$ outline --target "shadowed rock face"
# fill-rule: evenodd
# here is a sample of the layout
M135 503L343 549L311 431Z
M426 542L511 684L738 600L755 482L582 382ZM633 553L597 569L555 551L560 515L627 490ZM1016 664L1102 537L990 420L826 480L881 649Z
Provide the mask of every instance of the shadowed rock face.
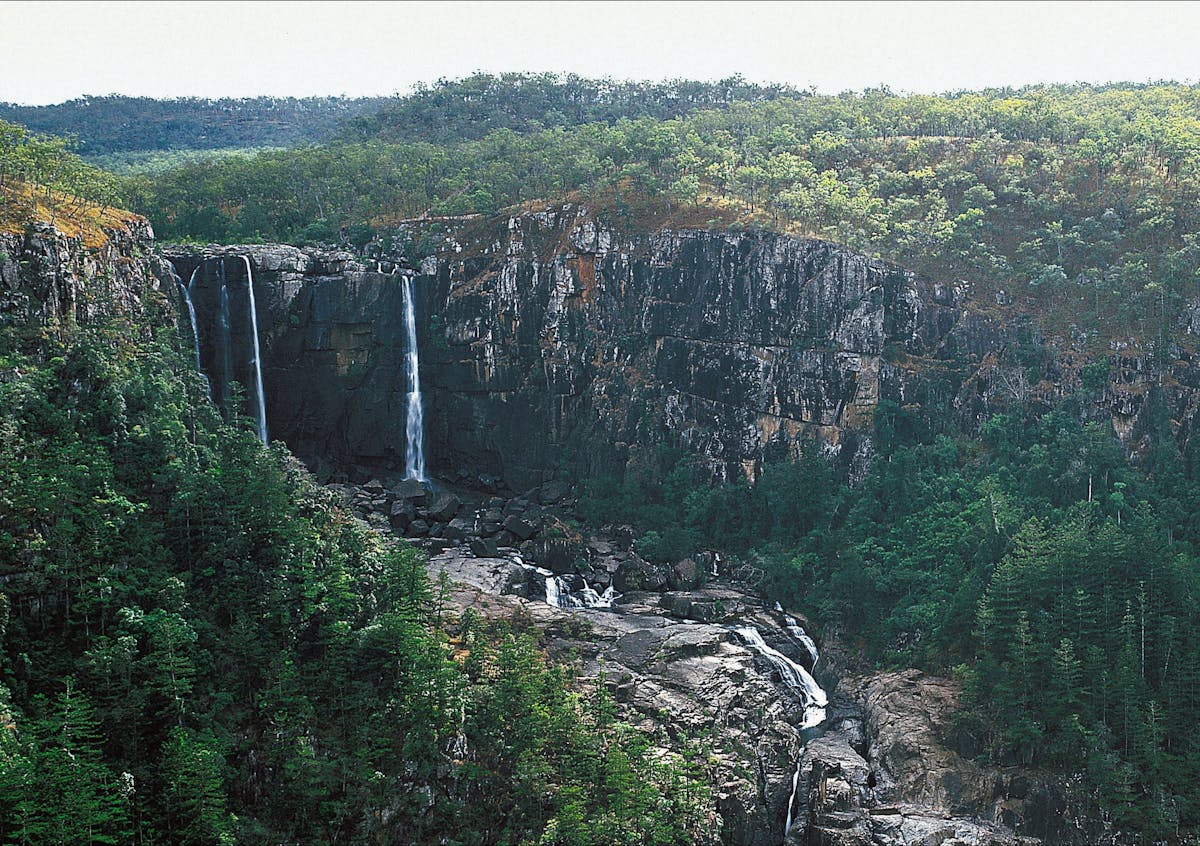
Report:
M858 433L883 393L904 394L907 378L884 360L890 344L915 355L934 352L955 322L956 291L923 282L905 272L824 242L770 235L662 231L624 242L569 206L558 212L513 217L496 231L476 230L462 251L424 262L416 281L430 444L435 473L459 469L500 478L517 491L536 485L562 469L564 452L586 467L620 465L638 450L669 442L705 455L716 477L753 473L767 453L789 454L804 437L818 437L832 453L842 451L844 432ZM283 247L244 246L169 254L185 278L202 259L247 255L254 266L265 348L269 426L303 456L348 465L396 466L404 446L402 315L397 275L367 270L349 256ZM852 456L861 441L851 436Z
M870 438L873 410L886 399L934 427L973 430L986 416L1016 403L1046 409L1068 396L1082 397L1084 416L1110 422L1130 450L1141 446L1146 395L1159 389L1181 441L1187 438L1200 396L1200 373L1180 345L1163 386L1134 341L1114 342L1109 385L1080 394L1088 338L1047 337L1012 307L983 304L964 286L934 282L832 244L768 233L668 229L623 236L570 205L489 222L460 220L439 255L425 260L414 278L431 473L462 482L491 476L519 492L555 476L614 469L665 442L704 456L714 477L753 476L767 458L786 456L809 438L860 474L874 453ZM391 263L365 265L347 253L254 245L170 253L184 277L199 255L250 256L259 304L270 430L312 463L338 469L402 467L405 426L402 311L399 279ZM1043 351L1038 372L1017 365L1014 350L1031 347Z
M626 241L569 209L514 218L480 256L439 261L436 287L444 344L432 382L441 419L456 424L443 428L438 446L451 465L487 461L512 484L529 485L554 468L564 447L593 467L622 463L636 451L666 442L704 455L718 478L753 472L769 451L788 455L804 436L817 436L832 452L841 449L842 434L867 421L890 373L883 356L890 343L918 355L936 350L954 321L955 291L926 284L899 269L823 242L765 234L660 231Z

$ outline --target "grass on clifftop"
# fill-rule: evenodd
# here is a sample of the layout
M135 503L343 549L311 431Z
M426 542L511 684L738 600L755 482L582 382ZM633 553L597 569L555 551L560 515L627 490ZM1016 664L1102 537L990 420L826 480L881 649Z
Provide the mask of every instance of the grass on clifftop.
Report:
M21 233L29 223L37 221L49 223L68 236L81 238L86 247L95 249L107 243L109 230L125 227L132 222L144 220L141 216L125 210L97 204L65 192L34 186L24 182L0 186L0 232Z

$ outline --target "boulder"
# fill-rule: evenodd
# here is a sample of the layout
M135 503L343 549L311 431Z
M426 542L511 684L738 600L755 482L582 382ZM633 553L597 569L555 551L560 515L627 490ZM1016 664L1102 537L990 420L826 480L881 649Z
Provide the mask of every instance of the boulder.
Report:
M469 548L473 555L479 558L495 558L499 556L499 550L498 545L494 539L488 538L477 538L469 543Z
M408 527L406 531L406 535L412 537L421 537L425 536L429 533L430 527L426 521L421 519L415 519Z
M466 539L467 533L452 524L445 524L442 529L440 537L452 542L457 543Z
M393 493L397 499L413 501L416 505L424 505L427 499L428 493L424 485L420 481L413 479L407 479L398 483L393 489Z
M711 601L693 601L688 614L688 618L699 622L714 623L723 621L730 615L722 602L715 600Z
M474 531L475 521L471 516L459 516L449 521L449 525L469 534Z
M666 568L646 561L636 556L632 556L621 564L614 577L614 585L617 591L621 593L640 590L660 591L666 588L668 584Z
M364 484L362 489L373 496L383 494L385 487L383 483L378 478L374 478Z
M557 481L550 481L542 486L539 496L540 502L544 505L554 504L559 502L565 498L569 492L569 487L565 482Z
M415 515L415 509L410 501L398 500L392 505L389 516L389 521L393 529L402 531L406 529L414 519Z
M663 593L660 599L660 606L666 611L673 616L684 619L688 618L693 604L691 598L684 594L671 592Z
M436 494L433 498L428 510L431 517L440 522L447 523L457 515L462 506L462 500L453 493L443 491Z
M504 530L510 533L519 540L524 541L533 537L538 531L536 527L527 521L515 515L511 515L506 517L503 523Z
M684 558L668 570L668 580L671 590L689 590L698 587L703 579L703 573L696 561L691 558Z

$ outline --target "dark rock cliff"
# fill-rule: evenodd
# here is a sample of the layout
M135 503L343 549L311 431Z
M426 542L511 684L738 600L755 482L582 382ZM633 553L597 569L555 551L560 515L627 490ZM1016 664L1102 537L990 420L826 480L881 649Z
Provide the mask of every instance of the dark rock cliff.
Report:
M495 478L520 492L556 475L617 469L659 444L680 446L705 457L715 477L753 476L765 459L788 455L810 438L859 473L873 454L871 418L880 401L892 402L918 424L937 430L973 430L986 415L1016 405L1049 408L1069 397L1080 401L1080 414L1109 423L1131 451L1142 445L1148 395L1160 396L1181 442L1189 436L1200 393L1200 371L1189 348L1193 327L1183 326L1167 355L1155 358L1134 339L1098 340L1066 331L1053 335L998 294L986 303L965 285L930 280L832 244L763 232L663 230L624 236L575 205L494 220L458 221L439 252L415 270L428 448L434 475ZM304 457L340 468L399 466L404 448L403 326L398 279L390 262L368 266L348 254L274 246L245 246L170 253L185 278L201 257L251 258L259 300L270 430ZM1101 385L1084 386L1081 367L1099 359L1109 370Z

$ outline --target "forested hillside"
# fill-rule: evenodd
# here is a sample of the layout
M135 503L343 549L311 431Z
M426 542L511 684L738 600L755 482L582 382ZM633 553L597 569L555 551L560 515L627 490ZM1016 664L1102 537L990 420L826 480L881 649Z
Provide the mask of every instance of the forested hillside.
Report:
M580 116L603 118L580 125L565 117L544 126L522 118L524 84L499 88L494 79L457 111L441 103L455 88L425 91L358 127L372 139L189 165L127 185L134 206L150 216L162 237L207 240L337 240L424 214L489 213L513 203L579 192L621 216L623 190L658 195L696 220L723 218L727 206L739 210L745 225L771 227L832 239L926 273L1077 300L1080 317L1103 324L1133 321L1178 305L1195 287L1200 129L1197 88L1184 86L1060 87L933 96L897 96L884 91L838 96L767 97L761 94L676 118L645 116L635 97L610 104L593 90L581 95ZM473 128L461 138L439 141L444 109Z
M110 95L84 97L55 105L35 106L0 103L0 119L23 125L31 131L76 139L79 153L88 157L143 151L188 150L294 146L327 140L353 117L375 111L386 102L386 98L340 98L336 97L215 99L184 98L168 100Z
M532 843L549 832L572 843L715 843L702 759L660 754L652 738L619 722L603 688L576 685L568 668L550 665L527 623L448 618L444 590L426 577L424 556L403 541L383 538L337 506L281 444L263 447L248 419L221 420L159 285L171 279L130 216L62 192L89 188L95 173L56 144L11 130L0 154L4 219L0 231L0 650L0 841L6 844L443 843L449 831L462 843ZM84 232L65 234L40 218L49 211L66 229L84 221Z

